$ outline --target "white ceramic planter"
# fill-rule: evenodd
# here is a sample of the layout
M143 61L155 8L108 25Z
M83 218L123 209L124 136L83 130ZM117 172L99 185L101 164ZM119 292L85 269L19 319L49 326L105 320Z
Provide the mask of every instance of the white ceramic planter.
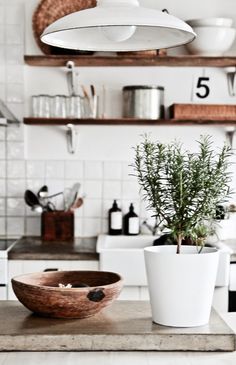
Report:
M219 254L216 248L204 248L201 254L197 254L196 247L190 246L181 246L181 254L176 255L176 246L153 246L144 249L146 270L149 290L153 322L163 325L178 327L193 327L207 324L209 320L217 271Z

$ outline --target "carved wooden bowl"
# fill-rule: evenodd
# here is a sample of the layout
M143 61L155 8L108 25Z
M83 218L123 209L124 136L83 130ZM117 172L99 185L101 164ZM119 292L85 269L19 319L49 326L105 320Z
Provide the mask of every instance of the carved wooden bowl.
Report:
M104 308L108 306L118 297L123 285L123 279L117 273L100 271L59 271L55 272L48 272L27 274L18 276L12 279L12 284L15 294L20 302L31 311L41 316L59 318L83 318L95 315ZM65 285L71 284L72 288L59 287L59 283Z

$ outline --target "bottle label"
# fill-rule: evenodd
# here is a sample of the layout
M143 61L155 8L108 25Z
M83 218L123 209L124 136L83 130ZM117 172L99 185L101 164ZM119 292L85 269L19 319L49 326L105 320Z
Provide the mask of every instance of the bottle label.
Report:
M111 215L111 229L117 229L115 230L122 229L122 213L120 212L112 212Z
M130 217L129 220L129 234L138 234L139 232L139 218L137 217Z

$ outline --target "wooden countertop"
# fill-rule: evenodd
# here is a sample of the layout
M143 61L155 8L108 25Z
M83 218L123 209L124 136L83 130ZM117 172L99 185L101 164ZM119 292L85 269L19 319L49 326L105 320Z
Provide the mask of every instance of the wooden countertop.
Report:
M205 326L192 328L175 328L162 326L152 323L149 302L135 301L116 301L113 305L97 315L86 319L61 319L43 318L32 314L17 301L1 301L0 306L0 351L7 351L235 351L235 335L232 331L213 309L209 324Z
M11 260L98 260L99 256L96 252L96 237L84 238L74 238L74 240L70 242L65 242L43 241L41 237L33 236L26 236L19 239L9 253L7 257Z

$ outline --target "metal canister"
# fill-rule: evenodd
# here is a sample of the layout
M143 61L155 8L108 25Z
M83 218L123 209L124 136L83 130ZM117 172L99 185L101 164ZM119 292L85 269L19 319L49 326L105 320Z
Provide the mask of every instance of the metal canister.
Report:
M164 88L160 86L138 85L132 85L123 87L123 117L128 118L153 119L160 119L164 118Z

